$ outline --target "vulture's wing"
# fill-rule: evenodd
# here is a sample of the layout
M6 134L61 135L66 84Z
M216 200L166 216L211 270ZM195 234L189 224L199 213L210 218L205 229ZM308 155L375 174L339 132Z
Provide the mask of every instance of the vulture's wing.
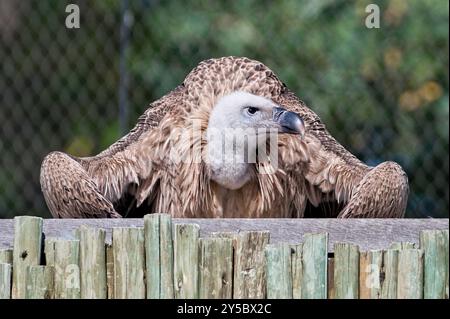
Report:
M112 204L99 192L97 187L77 160L63 153L57 152L52 152L44 159L41 170L41 185L44 196L48 206L53 216L61 218L116 218L121 217L114 209Z
M374 167L367 166L350 153L331 136L318 116L292 93L287 91L281 98L281 103L300 114L304 119L306 127L306 134L303 143L290 143L288 147L281 149L281 158L288 157L285 153L292 153L296 148L301 153L307 153L306 159L301 168L297 167L292 168L294 174L300 174L304 176L306 193L310 202L315 206L328 201L336 201L341 204L345 205L342 211L333 212L334 216L345 217L403 217L406 207L408 192L408 180L406 174L399 165L393 162L386 162ZM293 139L298 138L291 136L287 139ZM304 148L301 152L299 148Z
M181 104L183 89L182 85L152 104L138 120L136 125L129 133L96 156L82 158L78 158L59 152L50 153L43 161L41 169L41 187L48 206L53 216L63 218L90 218L122 217L115 209L115 204L122 205L123 197L130 197L128 193L130 189L135 190L131 197L141 199L140 193L148 194L158 186L157 180L158 176L151 168L155 166L151 156L158 151L147 148L143 141L152 141L147 136L156 128L160 129L160 123L162 118L173 109ZM149 145L158 144L155 141ZM159 168L164 172L164 166Z
M363 177L354 190L348 203L340 213L338 217L345 218L363 217L370 218L382 218L403 217L406 209L409 190L407 175L397 163L393 162L384 162L373 168Z
M95 156L95 160L113 156L116 154L125 150L129 147L142 139L142 135L152 129L158 126L161 120L167 113L171 112L178 106L182 104L184 89L184 85L180 85L172 91L158 100L151 103L143 114L139 118L136 125L130 132L107 148L107 149Z
M180 110L184 92L184 87L181 85L160 99L150 104L146 111L139 118L134 128L127 134L95 157L81 158L80 163L97 186L100 192L110 201L114 203L120 200L132 184L133 196L138 198L138 207L141 203L140 199L140 193L149 193L148 187L157 185L155 171L155 167L159 165L158 169L164 170L163 165L156 160L161 152L156 148L158 144L166 142L164 138L166 134L156 134L154 130L164 131L164 129L161 124L162 119L169 113L175 113ZM176 114L172 116L176 118Z

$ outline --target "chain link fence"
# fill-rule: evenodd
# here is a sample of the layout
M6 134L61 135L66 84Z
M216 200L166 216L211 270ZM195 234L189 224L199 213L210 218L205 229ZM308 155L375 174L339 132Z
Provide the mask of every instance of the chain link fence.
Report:
M128 131L150 102L157 99L178 85L192 68L204 59L228 55L245 56L262 61L278 74L281 79L319 114L333 136L355 155L371 165L387 160L398 161L408 173L411 191L407 213L409 217L448 217L449 205L449 128L448 1L331 1L191 1L187 2L146 0L67 1L63 0L0 0L0 217L7 218L26 213L50 217L39 187L40 162L52 150L61 150L77 156L86 156L98 153ZM366 6L372 2L380 7L380 28L369 29L365 26ZM65 24L68 4L77 4L80 14L80 28L68 29Z

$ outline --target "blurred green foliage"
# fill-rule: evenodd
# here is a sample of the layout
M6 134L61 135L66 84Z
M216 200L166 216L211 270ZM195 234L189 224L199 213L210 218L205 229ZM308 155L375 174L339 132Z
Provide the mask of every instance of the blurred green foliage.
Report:
M426 0L347 1L341 0L297 1L175 1L130 0L129 15L132 19L128 45L125 51L130 83L128 94L130 109L129 128L150 102L157 99L178 85L192 68L204 59L230 55L251 57L266 64L321 117L334 137L349 150L372 166L384 160L395 160L405 168L410 179L411 189L408 211L410 217L448 217L449 205L448 170L449 117L448 34L448 1ZM39 188L39 164L45 154L56 149L62 149L76 155L90 155L99 152L118 138L119 35L122 0L92 1L30 1L12 6L17 20L14 31L4 31L0 22L0 59L1 63L0 82L0 151L0 218L30 212L48 216ZM65 7L68 3L79 3L81 12L81 28L77 30L64 29ZM377 3L381 10L381 29L365 28L366 6L371 3Z

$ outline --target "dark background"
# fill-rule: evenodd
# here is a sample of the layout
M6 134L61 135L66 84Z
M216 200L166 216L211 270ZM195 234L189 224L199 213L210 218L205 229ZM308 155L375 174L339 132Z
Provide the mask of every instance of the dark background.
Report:
M228 55L247 56L261 61L275 71L283 81L319 114L333 136L349 150L371 166L390 159L399 162L408 173L411 188L407 217L449 217L449 175L449 73L448 52L449 5L447 0L335 1L206 1L104 0L100 1L30 0L0 0L0 218L10 218L16 215L27 214L49 217L39 186L40 163L46 154L54 150L61 150L77 156L93 155L104 149L131 128L150 102L157 99L178 85L192 68L204 59ZM378 4L381 11L381 29L365 28L365 7L370 3ZM66 6L70 3L79 4L81 16L81 29L66 29Z

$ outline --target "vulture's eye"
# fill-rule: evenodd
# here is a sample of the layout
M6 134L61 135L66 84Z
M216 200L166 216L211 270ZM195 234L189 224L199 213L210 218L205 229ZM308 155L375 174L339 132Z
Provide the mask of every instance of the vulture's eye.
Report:
M247 110L248 114L253 115L257 113L258 112L258 108L254 107L247 107Z

